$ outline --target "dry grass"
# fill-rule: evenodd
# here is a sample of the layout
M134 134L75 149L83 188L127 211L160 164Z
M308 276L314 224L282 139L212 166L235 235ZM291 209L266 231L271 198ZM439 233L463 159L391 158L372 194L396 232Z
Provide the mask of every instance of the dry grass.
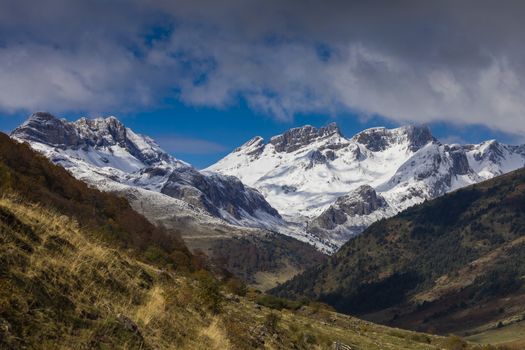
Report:
M25 204L14 198L5 197L0 200L0 208L12 213L24 224L32 228L37 236L37 241L29 243L27 238L8 228L2 227L2 248L0 255L3 260L18 258L21 263L11 266L6 277L2 278L1 299L6 304L27 301L21 309L28 317L20 319L8 311L2 316L10 326L13 348L36 340L44 334L51 338L54 346L58 348L69 348L68 344L80 342L86 344L106 344L111 348L134 348L142 346L157 348L198 348L198 344L192 344L192 334L197 334L200 328L208 327L209 321L205 315L196 317L192 305L199 305L190 299L185 308L179 306L176 285L189 283L184 278L175 276L133 259L126 252L115 250L100 242L94 241L89 234L74 221L38 206ZM67 312L51 312L39 318L39 312L30 304L39 304L39 308L52 309L65 308ZM126 323L128 319L141 331L130 331ZM60 301L58 305L52 305L51 299ZM35 331L43 333L34 335L36 339L30 339ZM20 334L12 334L17 329Z
M254 277L255 283L251 284L252 287L260 290L265 291L274 287L290 279L302 271L288 262L284 262L284 267L274 272L268 271L260 271L256 273Z
M185 349L193 350L210 349L331 349L334 341L339 341L356 349L401 349L441 349L442 338L389 328L334 313L327 310L304 307L294 313L288 310L277 311L256 305L250 297L225 297L222 310L219 314L214 314L199 300L200 284L191 276L177 275L138 261L125 251L115 249L93 238L88 229L80 227L75 221L37 205L31 205L12 197L0 197L0 250L0 349L32 348L41 349ZM270 327L266 321L270 312L277 313L278 321Z
M148 326L152 320L159 319L161 315L165 312L165 299L163 295L163 289L159 286L154 286L149 292L147 296L144 304L137 308L136 315L136 319L140 321L143 325Z
M206 342L209 345L205 348L212 350L227 350L232 349L231 344L223 328L220 324L220 320L216 317L207 328L202 329L201 336L205 338Z
M501 328L496 328L468 337L467 339L473 342L483 344L489 344L504 345L511 349L525 349L525 322L521 321Z

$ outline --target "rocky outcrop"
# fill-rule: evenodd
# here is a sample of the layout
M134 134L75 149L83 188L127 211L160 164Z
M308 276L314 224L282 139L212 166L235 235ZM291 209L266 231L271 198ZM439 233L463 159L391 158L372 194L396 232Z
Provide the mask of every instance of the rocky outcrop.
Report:
M418 150L425 145L436 140L434 139L429 128L425 126L407 126L397 129L388 129L381 127L368 129L354 136L354 140L366 147L369 151L378 152L383 151L395 143L408 142L408 149L413 152Z
M23 140L43 143L48 145L65 149L68 147L78 147L81 145L81 141L75 126L69 123L65 120L61 120L46 112L38 112L31 115L27 121L13 131L11 135L12 136Z
M329 230L333 229L339 225L346 223L349 217L362 216L368 215L377 210L388 206L387 202L382 196L378 195L372 186L363 185L350 193L340 197L327 209L320 215L309 223L309 227L316 227Z
M452 167L451 172L455 175L466 175L473 172L470 167L465 151L461 147L457 146L452 146L444 148L449 152L452 162Z
M247 142L241 146L235 149L233 152L240 152L245 151L248 155L256 157L257 156L264 150L265 143L263 138L259 136L257 136Z
M240 180L232 176L224 176L216 174L203 174L192 168L180 168L173 171L160 192L172 197L180 199L199 207L218 217L222 217L221 209L225 211L236 219L241 219L247 214L251 216L256 216L258 210L264 212L277 218L281 218L278 212L268 204L262 195L257 191L244 185Z
M409 141L409 149L413 152L415 152L424 146L431 142L436 141L431 132L428 126L416 126L413 125L405 127L407 137Z
M269 143L273 145L276 152L283 152L290 153L317 140L330 137L330 136L337 135L342 136L342 135L336 123L331 123L324 127L318 128L308 125L303 127L291 129L280 135L272 137Z

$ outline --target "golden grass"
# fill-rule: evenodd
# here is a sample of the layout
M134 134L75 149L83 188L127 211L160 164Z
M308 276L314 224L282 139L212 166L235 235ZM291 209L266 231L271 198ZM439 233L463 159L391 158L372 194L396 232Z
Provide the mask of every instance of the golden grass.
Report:
M331 349L334 340L349 345L354 349L417 350L441 349L443 338L408 331L396 330L325 310L305 307L295 312L286 310L278 311L259 306L249 297L230 297L225 299L221 313L215 315L202 305L199 295L199 285L192 276L177 275L138 261L125 251L112 248L94 239L87 228L80 227L75 221L40 206L25 203L14 197L2 197L0 201L0 210L13 214L21 222L15 225L0 221L0 306L0 348L73 349L83 348L108 349L185 349L193 350L212 349ZM267 315L272 312L278 315L278 324L270 329L266 321ZM24 233L20 225L30 227L33 233Z
M201 332L201 336L203 336L207 341L208 346L205 348L212 350L228 350L232 349L231 344L223 328L220 324L220 320L217 318L215 318L208 327L203 328Z
M296 275L303 272L297 268L293 266L288 262L283 263L285 266L276 272L262 271L257 272L254 277L255 283L251 284L252 287L260 290L265 291L274 287L290 279Z
M165 311L165 299L163 295L163 289L159 286L154 286L149 292L146 298L145 303L137 308L136 315L136 319L146 326L153 320L158 319Z

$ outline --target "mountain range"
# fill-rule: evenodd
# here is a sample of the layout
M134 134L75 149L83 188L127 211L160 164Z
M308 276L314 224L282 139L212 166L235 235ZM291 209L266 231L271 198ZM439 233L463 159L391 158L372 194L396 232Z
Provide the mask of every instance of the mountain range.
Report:
M525 163L525 146L506 145L493 140L471 145L444 144L437 140L426 126L406 126L394 129L379 127L365 130L349 138L344 136L335 123L319 128L307 126L291 129L266 141L257 136L202 172L163 151L151 138L133 132L114 117L90 119L82 118L73 123L46 113L34 113L27 121L13 131L11 137L28 143L55 163L65 167L76 177L102 190L121 193L134 203L134 207L152 220L168 226L183 221L194 227L227 227L232 231L260 230L287 235L312 245L321 251L331 253L375 221L392 216L409 207L462 187L523 167Z
M292 129L265 142L262 137L255 137L207 169L226 175L234 175L246 184L259 190L273 207L287 220L304 224L305 231L336 249L372 223L380 219L390 217L411 206L442 195L453 190L497 176L525 166L525 146L509 146L493 140L471 145L443 144L434 137L427 126L407 126L391 129L380 127L365 130L349 138L344 136L335 123L321 128L306 126Z
M74 122L59 119L47 113L35 113L27 121L12 132L12 138L29 142L32 146L54 162L66 168L77 177L97 187L110 190L124 186L141 188L165 194L172 198L179 199L197 209L231 223L237 223L246 226L270 226L273 222L278 223L280 219L278 212L269 205L260 193L244 185L236 177L202 173L186 163L176 159L162 150L151 138L134 133L114 117L91 119L82 118Z

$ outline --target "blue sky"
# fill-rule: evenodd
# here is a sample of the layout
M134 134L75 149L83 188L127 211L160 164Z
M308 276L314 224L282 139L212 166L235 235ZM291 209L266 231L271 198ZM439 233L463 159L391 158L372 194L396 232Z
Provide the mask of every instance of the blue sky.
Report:
M475 142L494 138L507 143L523 143L525 132L525 47L523 43L525 1L506 2L505 7L494 1L474 0L437 2L410 0L395 2L384 0L369 2L334 0L305 2L301 0L222 0L180 1L104 0L19 0L0 2L0 130L10 131L34 111L47 111L71 120L83 116L115 115L135 131L154 137L168 151L200 168L210 164L256 134L267 138L292 127L308 124L320 126L335 120L347 136L369 127L383 125L392 127L411 123L429 125L436 137L447 142Z

